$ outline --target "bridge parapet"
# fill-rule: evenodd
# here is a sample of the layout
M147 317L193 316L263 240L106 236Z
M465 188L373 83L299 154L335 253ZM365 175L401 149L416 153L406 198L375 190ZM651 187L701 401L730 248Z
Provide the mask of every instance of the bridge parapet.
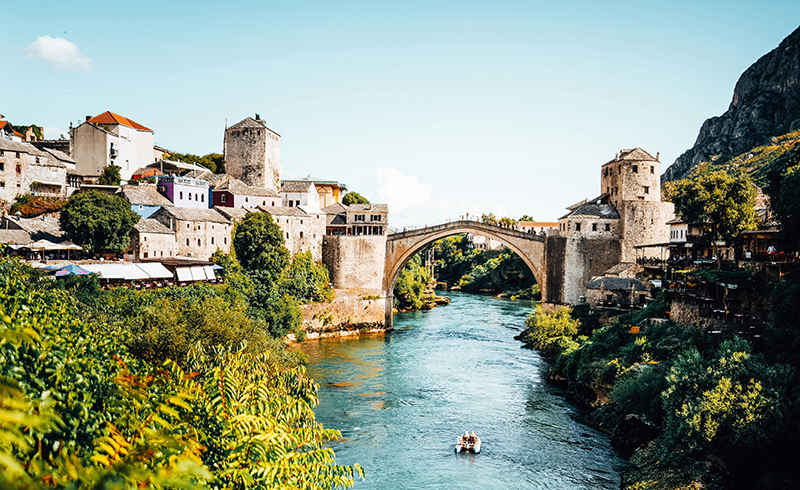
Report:
M471 233L480 233L480 231L484 231L492 235L503 235L535 241L542 242L546 242L546 236L533 233L525 232L504 227L470 220L459 220L423 228L394 233L387 235L387 240L401 240L410 238L426 236L450 230L469 228Z

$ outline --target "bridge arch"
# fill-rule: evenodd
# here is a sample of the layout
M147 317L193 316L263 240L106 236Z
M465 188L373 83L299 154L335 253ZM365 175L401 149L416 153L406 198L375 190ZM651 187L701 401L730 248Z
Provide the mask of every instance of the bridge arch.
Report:
M462 220L426 228L391 234L387 236L386 253L383 288L387 298L387 325L391 325L391 315L394 284L403 268L411 257L428 245L442 238L459 234L470 233L486 236L502 242L519 256L532 272L541 289L543 301L547 297L545 289L547 281L546 274L546 236L539 235L473 221Z

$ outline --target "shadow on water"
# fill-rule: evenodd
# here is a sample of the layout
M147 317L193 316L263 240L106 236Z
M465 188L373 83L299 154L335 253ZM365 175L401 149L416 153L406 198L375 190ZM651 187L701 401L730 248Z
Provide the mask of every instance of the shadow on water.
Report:
M299 346L309 357L309 372L321 385L317 419L326 427L341 430L343 438L331 444L341 464L360 463L365 469L368 480L355 484L357 489L410 489L464 487L488 489L618 489L622 460L613 452L607 437L584 424L583 415L566 400L561 389L545 382L546 364L536 352L525 350L512 337L522 330L532 303L453 293L451 305L424 312L394 315L395 331L382 337L308 342ZM480 455L454 454L455 437L467 430L477 432L485 445Z

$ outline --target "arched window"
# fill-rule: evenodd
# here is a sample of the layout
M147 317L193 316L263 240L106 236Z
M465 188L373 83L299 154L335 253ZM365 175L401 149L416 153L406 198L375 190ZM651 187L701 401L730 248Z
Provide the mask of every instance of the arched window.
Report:
M304 232L300 231L299 236L301 238L303 238L303 233Z
M186 241L186 245L188 246L190 245L190 241L187 237Z
M181 190L179 193L179 199L183 199L183 193Z
M201 194L201 202L204 202L204 194Z

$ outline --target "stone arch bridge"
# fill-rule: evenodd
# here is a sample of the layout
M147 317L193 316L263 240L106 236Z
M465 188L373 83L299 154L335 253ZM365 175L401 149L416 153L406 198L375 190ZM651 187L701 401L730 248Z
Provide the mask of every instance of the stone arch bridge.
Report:
M543 302L549 302L548 290L551 285L548 283L547 250L547 236L523 232L507 228L474 221L461 220L425 228L389 234L386 240L386 250L383 281L383 289L386 295L386 326L391 325L393 289L401 270L414 255L426 246L440 239L450 236L468 233L485 236L499 241L517 254L529 268L540 286Z

